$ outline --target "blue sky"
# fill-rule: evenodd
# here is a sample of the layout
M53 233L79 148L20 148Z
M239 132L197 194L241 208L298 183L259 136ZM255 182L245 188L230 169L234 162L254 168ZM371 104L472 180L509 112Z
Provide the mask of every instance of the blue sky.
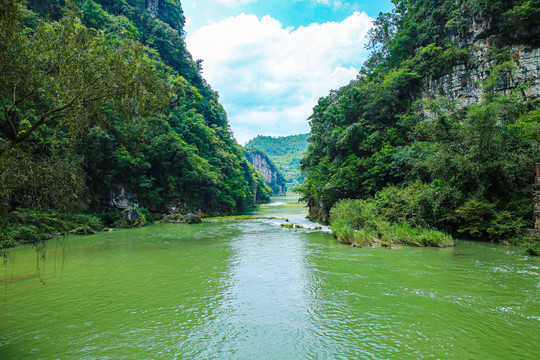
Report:
M344 85L354 78L369 54L365 47L367 32L378 13L390 11L392 7L391 0L371 1L324 0L276 0L272 1L252 0L183 0L182 5L187 20L186 31L187 45L194 58L203 60L203 75L209 83L219 94L221 103L227 112L230 125L235 137L241 144L258 135L282 136L309 132L308 118L319 98Z

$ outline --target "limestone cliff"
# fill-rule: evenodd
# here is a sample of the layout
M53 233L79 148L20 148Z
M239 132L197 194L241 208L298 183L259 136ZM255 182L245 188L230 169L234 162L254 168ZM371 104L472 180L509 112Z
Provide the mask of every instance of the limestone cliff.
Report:
M263 176L266 183L272 190L274 196L285 196L287 190L285 180L275 165L263 151L253 147L244 149L244 154L246 158Z
M155 17L159 14L158 13L159 0L146 0L145 2L146 8L151 15Z
M471 54L466 62L454 65L450 72L437 78L427 78L423 80L422 93L424 99L431 99L442 96L456 102L459 108L479 102L483 94L482 83L486 80L493 68L497 65L496 60L490 56L490 46L486 41L474 45L475 49ZM540 100L540 48L530 48L523 45L515 45L508 49L512 63L516 66L513 70L501 78L495 87L495 92L507 95L511 93L520 85L526 85L522 90L524 95L531 101Z
M421 94L424 99L432 99L443 96L450 100L455 101L460 108L479 102L483 94L483 84L496 67L504 62L513 64L510 69L506 70L495 85L494 90L496 94L508 95L516 90L520 91L528 100L534 102L540 100L540 46L538 41L530 40L540 36L540 29L530 29L527 33L513 34L513 39L503 38L499 35L489 35L497 32L497 21L479 18L472 25L465 34L454 36L453 41L457 47L467 50L467 55L454 63L450 70L441 75L423 78L421 85Z

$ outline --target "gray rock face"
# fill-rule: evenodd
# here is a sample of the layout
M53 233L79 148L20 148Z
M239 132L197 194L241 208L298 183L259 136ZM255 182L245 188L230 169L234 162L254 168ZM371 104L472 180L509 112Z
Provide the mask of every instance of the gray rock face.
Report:
M130 209L126 209L124 212L124 218L128 224L132 224L143 221L137 209L131 208Z
M501 46L501 39L494 35L489 35L498 27L490 17L476 17L473 21L466 34L454 37L454 42L458 47L469 49L469 55L462 63L454 65L449 72L442 76L423 79L421 92L424 99L432 99L443 96L452 101L456 101L458 109L481 101L483 93L482 85L496 66L498 65L497 56L503 53ZM515 67L512 73L505 74L494 88L495 93L507 95L517 90L521 91L529 101L540 100L540 47L536 46L530 46L519 44L520 40L537 37L540 29L530 29L528 33L517 33L512 35L514 39L507 42L508 52L506 58L511 60ZM520 86L526 84L525 89L521 90Z
M135 207L135 208L139 206L139 204L137 200L136 195L128 191L124 188L120 186L120 189L115 191L115 190L111 191L108 205L120 209L125 209Z
M252 153L249 160L252 164L263 176L266 183L271 187L273 191L273 195L278 196L285 196L287 191L286 186L284 181L275 167L271 165L265 157L257 153Z
M183 218L184 223L191 224L203 223L202 222L202 220L200 216L192 214L185 214Z
M485 41L479 41L472 45L475 49L466 63L454 65L448 74L435 78L424 78L422 85L422 98L431 99L442 96L457 102L458 107L462 108L480 101L483 95L482 84L496 65L496 62L488 54L489 43ZM523 90L524 95L530 100L540 100L540 48L531 49L521 45L517 45L510 48L510 52L515 68L513 74L507 74L495 87L495 93L507 95L515 91L518 86L526 84L530 85Z
M145 1L146 5L146 8L150 13L152 16L156 17L158 14L159 0L147 0Z

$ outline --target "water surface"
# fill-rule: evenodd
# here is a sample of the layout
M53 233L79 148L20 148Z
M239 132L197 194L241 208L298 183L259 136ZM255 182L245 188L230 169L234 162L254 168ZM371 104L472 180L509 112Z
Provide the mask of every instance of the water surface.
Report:
M326 231L288 230L280 227L281 220L260 220L251 222L207 223L197 225L161 224L83 237L73 236L48 242L43 260L32 247L24 246L11 250L0 276L2 311L0 326L0 359L352 359L540 359L540 260L524 255L523 249L484 243L458 241L455 248L444 249L404 247L395 249L358 249L336 243ZM253 214L283 217L307 227L317 226L305 219L305 208L286 204L295 200L288 196L257 208Z

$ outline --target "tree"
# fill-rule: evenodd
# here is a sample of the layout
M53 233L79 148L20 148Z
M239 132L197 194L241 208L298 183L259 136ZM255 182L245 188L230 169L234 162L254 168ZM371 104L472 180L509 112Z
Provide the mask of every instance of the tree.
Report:
M3 0L0 4L0 90L0 154L32 137L39 137L39 129L47 124L54 125L65 124L71 132L85 127L91 117L98 118L105 108L109 111L127 112L131 115L144 114L164 104L166 99L166 85L156 75L151 63L145 55L145 48L139 43L128 39L114 40L107 37L102 32L87 28L81 24L81 13L72 5L66 12L63 18L56 22L39 21L35 30L24 27L25 11L20 0Z

